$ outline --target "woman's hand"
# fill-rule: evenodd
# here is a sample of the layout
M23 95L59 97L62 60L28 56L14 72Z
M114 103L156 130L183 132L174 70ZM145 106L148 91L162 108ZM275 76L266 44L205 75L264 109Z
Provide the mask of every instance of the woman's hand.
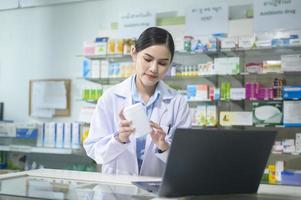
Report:
M160 125L151 121L150 124L150 125L153 129L153 130L150 135L151 135L152 140L155 144L159 150L164 151L165 151L169 148L169 144L165 141L166 132L165 134L164 130L159 126Z
M132 127L131 126L132 122L125 119L124 115L123 114L123 109L122 109L119 114L119 120L120 118L119 127L119 134L115 137L118 141L122 143L127 143L125 142L129 141L129 136L134 132L134 128Z

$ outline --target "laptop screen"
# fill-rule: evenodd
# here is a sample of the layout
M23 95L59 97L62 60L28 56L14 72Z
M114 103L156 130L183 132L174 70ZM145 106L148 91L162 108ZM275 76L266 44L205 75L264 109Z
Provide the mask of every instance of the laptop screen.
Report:
M276 136L276 131L248 130L232 130L214 129L210 130L196 129L177 129L171 146L161 186L160 185L159 196L172 197L191 195L210 194L244 193L256 193L273 144Z

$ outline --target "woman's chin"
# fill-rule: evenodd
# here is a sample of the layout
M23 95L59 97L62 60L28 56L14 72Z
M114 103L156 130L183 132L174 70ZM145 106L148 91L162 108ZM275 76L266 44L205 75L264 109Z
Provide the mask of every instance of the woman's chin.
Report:
M143 77L142 81L145 86L149 86L150 87L155 85L158 81L159 80L147 77Z

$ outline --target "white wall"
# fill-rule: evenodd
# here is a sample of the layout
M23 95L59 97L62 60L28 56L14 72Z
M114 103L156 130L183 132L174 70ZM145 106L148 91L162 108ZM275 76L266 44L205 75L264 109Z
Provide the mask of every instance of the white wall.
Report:
M183 2L186 5L195 4L195 0L188 0L184 1L180 0L154 0L150 1L146 0L104 0L102 1L93 1L53 6L0 11L0 102L5 102L5 110L4 115L5 119L9 119L17 121L27 121L32 120L28 115L28 100L29 80L33 79L56 78L63 78L72 79L72 109L70 118L58 119L69 121L76 120L79 113L80 103L76 101L79 95L81 86L84 82L75 78L80 77L81 71L81 58L75 56L81 53L83 40L93 39L99 30L109 30L111 22L118 22L118 13L130 10L134 7L143 9L146 8L153 9L157 12L172 11L179 11L179 14L184 14L184 9ZM241 4L240 1L231 0L229 4ZM248 0L243 3L251 3L253 0Z

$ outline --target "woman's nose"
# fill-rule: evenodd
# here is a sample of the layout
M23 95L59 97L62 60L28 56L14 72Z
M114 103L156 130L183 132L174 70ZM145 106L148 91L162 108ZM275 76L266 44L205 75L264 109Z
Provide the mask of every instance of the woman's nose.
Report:
M153 73L157 73L158 71L158 63L155 61L154 60L151 64L150 68L150 72L151 70Z

